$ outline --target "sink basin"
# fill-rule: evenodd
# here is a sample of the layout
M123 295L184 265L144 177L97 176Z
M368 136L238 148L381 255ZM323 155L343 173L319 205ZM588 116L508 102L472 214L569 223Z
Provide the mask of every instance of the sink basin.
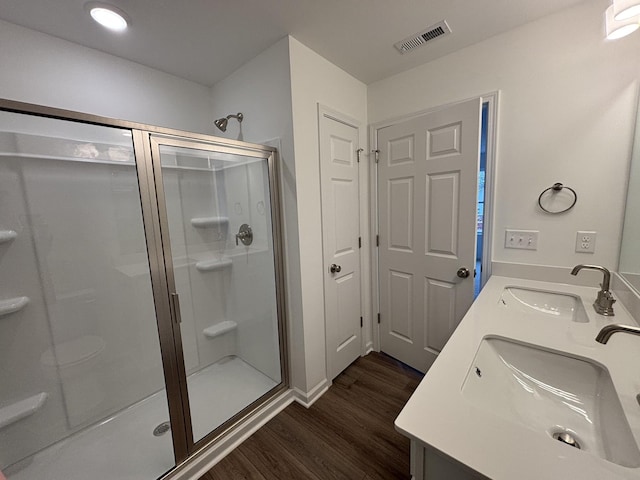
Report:
M547 435L550 441L556 442L559 449L573 448L554 439L566 433L579 444L581 450L626 467L640 467L640 455L608 371L597 363L587 360L496 337L484 337L462 386L462 395L475 406L540 434Z
M504 289L498 305L518 313L524 313L530 316L537 316L540 318L555 318L559 320L565 320L583 323L587 323L588 319L582 303L579 296L568 294L513 286L509 286Z

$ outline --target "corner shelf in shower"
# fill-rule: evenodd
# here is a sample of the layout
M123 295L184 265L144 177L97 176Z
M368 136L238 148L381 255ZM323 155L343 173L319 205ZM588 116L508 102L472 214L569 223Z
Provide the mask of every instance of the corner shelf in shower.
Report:
M237 323L230 320L226 320L219 323L206 328L203 331L204 336L208 338L215 338L224 334L232 331L237 329Z
M0 408L0 429L4 428L36 413L43 407L48 397L48 394L43 392Z
M198 271L205 272L216 271L226 269L232 267L232 262L231 258L224 257L224 258L208 260L198 261L195 266Z
M214 216L212 217L204 217L192 218L191 221L192 226L196 228L208 228L226 225L230 222L228 217Z
M0 244L9 242L13 240L17 237L17 232L16 232L12 230L0 230Z
M20 296L22 297L18 297L2 300L0 300L0 317L14 313L23 309L29 302L29 298L25 296Z

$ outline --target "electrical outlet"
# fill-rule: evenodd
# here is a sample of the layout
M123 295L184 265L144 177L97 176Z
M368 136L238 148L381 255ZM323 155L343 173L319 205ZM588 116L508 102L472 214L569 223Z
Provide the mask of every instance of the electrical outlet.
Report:
M505 237L505 248L523 249L532 250L537 250L538 239L539 231L519 230L515 230L507 229Z
M578 253L595 253L595 247L597 232L593 231L578 231L576 237L576 242L575 251Z

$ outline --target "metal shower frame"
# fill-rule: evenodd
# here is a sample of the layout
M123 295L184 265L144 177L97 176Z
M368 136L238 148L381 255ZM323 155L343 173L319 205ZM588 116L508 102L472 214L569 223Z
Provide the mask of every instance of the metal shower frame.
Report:
M255 414L270 400L289 388L288 332L287 328L283 230L279 175L278 154L275 148L261 145L150 125L4 99L0 99L0 110L89 124L131 130L149 264L170 418L176 467L183 463L194 454L213 445L231 433L236 426ZM274 255L274 264L279 343L281 382L275 387L197 442L193 441L192 425L182 344L179 312L172 301L176 293L167 215L159 153L159 145L183 147L267 159L268 170Z

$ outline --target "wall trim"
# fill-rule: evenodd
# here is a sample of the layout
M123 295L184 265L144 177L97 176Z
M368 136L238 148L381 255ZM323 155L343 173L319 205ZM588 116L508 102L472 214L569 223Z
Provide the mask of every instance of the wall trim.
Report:
M308 392L304 392L297 388L293 387L294 396L294 400L306 408L310 408L329 388L331 386L331 382L327 379L323 379L323 380L310 390Z
M199 478L230 453L255 432L288 406L296 400L294 391L289 389L269 402L257 412L241 423L235 426L234 430L214 445L205 448L194 454L160 480L187 480Z
M483 105L486 101L489 105L488 113L485 179L485 194L483 228L483 247L481 269L481 277L480 284L481 288L485 285L492 273L492 257L494 234L494 212L495 190L497 174L497 155L499 116L499 99L500 95L499 91L495 91L481 96Z
M374 342L372 341L366 343L364 355L362 356L365 356L374 351Z

